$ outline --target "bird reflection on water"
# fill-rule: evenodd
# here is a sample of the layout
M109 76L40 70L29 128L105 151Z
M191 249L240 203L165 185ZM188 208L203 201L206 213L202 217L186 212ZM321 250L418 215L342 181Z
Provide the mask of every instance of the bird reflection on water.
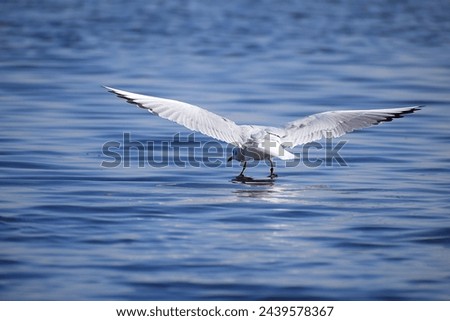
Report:
M330 187L326 185L312 185L302 186L280 182L274 179L255 179L251 177L243 176L238 176L230 181L235 184L240 184L241 188L237 188L231 192L242 201L246 199L251 200L257 199L264 202L282 204L280 203L290 204L288 203L304 204L309 203L305 197L305 193L309 194L314 190L321 192L330 189Z
M234 183L239 183L251 185L257 185L270 186L274 185L275 182L273 178L267 179L254 179L254 178L242 175L238 175L240 176L236 176L234 179L230 180Z

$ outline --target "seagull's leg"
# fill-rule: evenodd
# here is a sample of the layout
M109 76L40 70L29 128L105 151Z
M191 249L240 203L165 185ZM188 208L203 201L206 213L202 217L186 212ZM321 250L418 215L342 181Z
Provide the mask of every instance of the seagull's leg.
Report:
M273 178L278 176L278 175L274 173L274 165L271 159L269 157L270 164L271 166L270 171L270 175L267 177Z
M243 172L244 174L245 168L246 170L247 163L248 162L244 161L243 168L241 172L238 176L239 177L244 177Z

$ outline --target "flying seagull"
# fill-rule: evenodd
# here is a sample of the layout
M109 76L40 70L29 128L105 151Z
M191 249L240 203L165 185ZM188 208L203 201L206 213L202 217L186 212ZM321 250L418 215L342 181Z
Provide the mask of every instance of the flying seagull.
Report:
M277 157L283 160L295 159L295 155L285 149L319 140L325 137L335 138L358 129L369 127L383 122L387 122L418 110L424 106L418 106L382 109L331 111L316 114L290 122L283 128L253 125L238 125L233 121L194 105L174 100L138 94L103 86L109 91L124 99L128 102L134 104L160 117L177 123L191 130L200 132L203 134L235 146L232 156L228 157L228 162L235 160L240 161L243 167L238 177L244 177L247 161L254 160L268 160L271 166L269 178L273 178L277 176L274 172L272 157Z

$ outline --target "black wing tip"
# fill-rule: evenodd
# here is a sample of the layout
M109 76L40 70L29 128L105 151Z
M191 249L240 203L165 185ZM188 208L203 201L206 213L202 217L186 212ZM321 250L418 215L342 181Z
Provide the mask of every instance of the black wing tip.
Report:
M114 93L115 91L115 89L111 87L105 85L101 85L101 87L102 87L108 91L109 92Z
M422 109L425 106L423 105L419 105L417 106L411 107L411 108L406 110L399 113L394 114L394 118L401 118L405 115L407 114L411 114L417 111Z
M121 90L106 86L101 86L103 87L109 92L114 94L120 97L124 97L124 95L119 93Z
M120 94L117 89L114 89L114 88L103 85L101 86L106 89L109 92L114 94L118 97L120 98L127 99L124 95Z
M388 116L385 118L375 123L378 124L379 124L383 122L389 122L396 118L402 118L407 114L411 114L422 109L426 105L418 105L416 106L410 107L410 108L400 112L392 114L393 115Z
M122 94L119 93L116 89L103 85L101 86L107 90L107 91L116 95L117 97L122 98L128 100L130 100L127 97Z
M412 108L404 113L412 113L416 111L420 110L426 106L427 105L419 105L415 106L411 107Z
M124 99L127 103L135 105L139 107L140 108L149 110L151 110L145 107L141 104L123 94L119 93L116 89L103 85L102 85L107 91L114 94L119 98Z

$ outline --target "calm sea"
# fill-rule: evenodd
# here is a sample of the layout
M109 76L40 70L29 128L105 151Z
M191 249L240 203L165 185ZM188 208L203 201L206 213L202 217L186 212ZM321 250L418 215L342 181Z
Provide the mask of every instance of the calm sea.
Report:
M51 1L2 0L0 10L0 300L407 300L450 300L450 34L450 1L218 1ZM338 152L346 164L330 161L325 142L309 147L308 161L290 167L277 160L278 179L248 185L233 180L240 170L239 164L226 165L229 150L198 133L194 138L189 130L140 110L106 92L101 85L190 102L243 124L282 125L297 118L328 110L398 107L425 104L420 112L389 123L352 133L332 142L344 144ZM269 168L263 163L248 169L246 174L257 180L267 176ZM182 141L179 153L169 146L177 137ZM120 162L110 167L114 159L105 150L120 156ZM188 146L203 146L192 155ZM205 145L208 153L210 163L205 163Z

